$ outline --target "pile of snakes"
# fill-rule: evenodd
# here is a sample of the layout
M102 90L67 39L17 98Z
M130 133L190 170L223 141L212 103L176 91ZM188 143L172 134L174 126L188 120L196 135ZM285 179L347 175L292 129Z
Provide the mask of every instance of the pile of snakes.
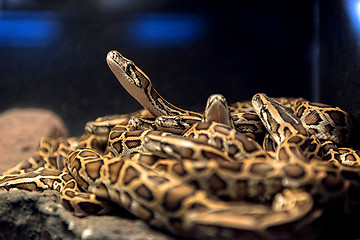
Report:
M328 209L347 214L359 206L360 196L359 166L360 152L355 149L343 147L347 142L351 131L351 121L348 113L337 107L310 102L302 98L271 98L261 93L255 94L251 101L228 104L222 95L214 94L208 98L204 112L195 112L182 109L171 104L158 94L145 74L132 62L116 51L109 51L106 62L120 83L144 108L134 113L101 117L86 124L84 134L78 138L43 138L35 155L0 175L0 188L7 190L14 189L25 189L33 191L41 191L48 189L59 191L64 207L78 216L107 213L115 207L123 208L150 225L180 236L201 239L211 239L286 238L287 231L294 233L305 230Z

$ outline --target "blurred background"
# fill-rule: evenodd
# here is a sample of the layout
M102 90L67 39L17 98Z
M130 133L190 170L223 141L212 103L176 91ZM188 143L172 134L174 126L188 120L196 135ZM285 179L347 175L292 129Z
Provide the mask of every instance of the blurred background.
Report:
M180 1L150 0L96 0L78 1L12 0L0 0L0 111L15 107L38 107L51 109L62 117L73 135L81 135L85 123L102 115L128 113L141 107L121 86L108 68L105 59L108 51L115 49L136 63L151 79L158 92L169 101L178 107L199 111L204 109L207 98L214 93L222 93L229 103L251 99L256 92L263 92L273 97L300 97L340 106L352 112L357 119L360 115L357 74L358 64L356 28L360 21L360 0L338 1L312 0L308 1L227 1L223 3L216 1L184 0Z

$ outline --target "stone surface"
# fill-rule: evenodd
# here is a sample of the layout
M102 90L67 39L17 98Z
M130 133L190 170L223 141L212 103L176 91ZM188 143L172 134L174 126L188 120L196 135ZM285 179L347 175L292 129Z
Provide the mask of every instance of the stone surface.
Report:
M56 114L49 110L44 109L26 108L28 109L15 108L2 112L0 115L0 172L2 172L22 161L25 160L33 155L40 141L41 137L46 136L56 137L61 136L67 136L68 132L67 128L61 119Z
M119 212L113 215L99 216L91 216L79 218L74 216L62 207L59 198L59 193L51 190L47 190L42 193L22 190L16 190L14 191L0 191L0 239L59 239L63 240L74 239L95 240L99 239L136 240L144 239L169 240L174 240L176 239L156 230L152 229L141 221L130 218L127 213Z

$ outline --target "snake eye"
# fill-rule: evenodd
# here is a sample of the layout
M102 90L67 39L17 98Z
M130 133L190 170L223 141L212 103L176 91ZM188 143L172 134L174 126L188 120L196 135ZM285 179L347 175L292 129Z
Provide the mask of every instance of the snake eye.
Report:
M177 116L173 119L177 122L180 122L182 118L179 116Z
M269 109L268 108L267 104L262 104L261 107L261 111L265 111Z
M252 100L257 102L257 100L258 102L260 98L259 94L256 94L254 95Z
M123 66L123 69L125 73L129 76L131 76L131 64L128 63L130 62L125 62Z

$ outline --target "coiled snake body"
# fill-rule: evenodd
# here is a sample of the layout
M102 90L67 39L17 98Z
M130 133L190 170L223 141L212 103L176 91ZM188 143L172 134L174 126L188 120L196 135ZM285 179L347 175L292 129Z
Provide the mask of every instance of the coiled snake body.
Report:
M228 106L224 97L218 94L212 95L208 100L204 113L193 112L175 107L158 94L145 74L129 60L112 50L106 58L110 68L123 86L145 109L131 114L107 116L88 123L85 128L86 132L81 138L59 139L43 138L36 154L31 158L6 171L0 178L0 187L5 189L18 188L33 190L53 189L60 191L64 206L78 215L101 214L108 212L116 205L126 209L139 218L156 227L165 229L175 234L191 237L216 239L221 238L238 239L242 237L279 238L277 229L286 226L299 232L308 226L320 216L324 209L333 208L340 212L346 211L350 202L357 207L359 191L359 154L358 150L336 146L346 143L350 133L351 122L348 114L339 108L298 99L284 98L272 99L263 94L256 94L250 102L236 103Z

